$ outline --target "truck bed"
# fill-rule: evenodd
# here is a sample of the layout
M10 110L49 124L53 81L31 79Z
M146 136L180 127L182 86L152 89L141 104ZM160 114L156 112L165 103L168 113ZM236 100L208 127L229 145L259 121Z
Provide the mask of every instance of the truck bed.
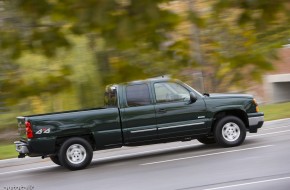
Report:
M96 108L94 109L78 110L61 112L44 114L25 116L18 117L18 129L23 141L29 141L31 144L36 138L39 143L42 139L46 139L43 142L51 141L51 144L56 144L57 139L64 138L68 136L89 136L93 140L95 145L94 149L101 149L105 147L116 146L122 146L123 141L122 134L119 112L119 108ZM32 139L27 139L26 132L26 126L25 122L29 122L31 124L34 135ZM33 152L42 152L42 144L39 145L39 150Z

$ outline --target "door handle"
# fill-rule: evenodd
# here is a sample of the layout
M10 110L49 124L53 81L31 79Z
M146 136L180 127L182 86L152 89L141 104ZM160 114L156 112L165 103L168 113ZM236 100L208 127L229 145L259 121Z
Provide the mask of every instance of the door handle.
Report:
M158 109L158 113L162 114L168 112L166 111L168 110L164 109L160 108L162 109Z

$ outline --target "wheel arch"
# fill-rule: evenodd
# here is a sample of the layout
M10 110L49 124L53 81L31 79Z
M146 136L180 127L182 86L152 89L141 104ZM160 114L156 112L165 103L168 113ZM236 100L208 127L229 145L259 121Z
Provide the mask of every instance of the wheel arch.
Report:
M234 109L232 110L226 110L220 111L214 114L213 119L213 123L211 128L211 132L213 132L214 127L215 127L217 122L222 118L226 117L227 116L234 116L242 120L245 125L245 126L248 130L249 126L249 124L248 117L245 111L238 109Z
M93 150L96 150L96 143L94 138L92 134L84 134L82 135L74 135L68 136L58 137L56 140L56 153L58 152L62 144L67 140L71 138L76 137L82 138L88 142L91 146Z

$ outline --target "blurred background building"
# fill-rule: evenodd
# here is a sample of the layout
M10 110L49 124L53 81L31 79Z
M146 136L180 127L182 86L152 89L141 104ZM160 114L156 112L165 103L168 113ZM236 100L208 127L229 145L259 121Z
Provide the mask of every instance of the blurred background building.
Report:
M274 61L273 64L276 68L272 71L267 73L266 72L263 78L263 83L261 84L257 84L253 85L250 89L250 93L254 94L257 99L260 103L278 103L290 101L290 46L288 45L278 50L278 60Z
M278 57L279 55L279 60L274 63L276 67L274 71L269 73L264 76L264 84L263 91L264 89L263 96L264 100L268 102L269 103L274 103L290 101L290 46L288 45L283 48L279 50Z

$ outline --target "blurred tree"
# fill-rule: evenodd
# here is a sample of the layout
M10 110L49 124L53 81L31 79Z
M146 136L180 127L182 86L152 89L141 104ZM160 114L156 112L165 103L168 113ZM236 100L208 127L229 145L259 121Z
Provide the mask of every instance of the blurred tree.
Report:
M18 70L18 65L12 64L13 59L18 58L26 52L39 53L51 57L56 55L60 48L69 48L71 44L68 33L86 36L89 40L89 44L95 55L95 68L100 71L100 80L104 84L169 73L177 74L180 68L193 66L195 63L199 63L201 67L212 80L211 85L214 91L229 88L232 83L239 84L243 83L245 72L255 79L259 79L264 71L272 67L268 59L274 57L271 50L285 41L285 37L281 35L277 36L274 30L281 29L280 33L289 33L289 15L289 3L284 0L280 0L274 3L267 3L263 0L251 1L245 0L241 1L217 0L213 1L203 0L196 1L196 8L192 9L187 7L183 10L185 14L172 11L171 3L181 4L185 1L161 0L133 1L129 0L48 0L38 1L32 0L16 0L12 1L1 1L0 43L1 55L12 70L8 75L16 80L6 81L7 85L2 85L2 90L8 91L15 88L19 90L15 94L33 95L33 91L28 92L20 90L16 76L23 75ZM65 66L60 71L61 75L48 74L41 84L37 82L31 84L36 87L34 92L61 91L70 81L61 80L63 76L69 76L69 67ZM192 23L199 29L189 33L180 33L176 27ZM199 59L192 59L192 51L199 54ZM199 53L191 47L197 45L201 49ZM83 93L84 105L86 104L86 93ZM16 99L24 96L15 96ZM281 18L278 22L276 18ZM200 1L202 5L197 4Z
M69 36L72 47L68 50L61 50L52 58L48 58L42 55L38 55L26 53L13 63L18 67L17 71L12 67L10 76L7 72L0 78L7 82L5 85L5 89L1 90L1 94L6 94L5 101L6 105L4 105L5 109L0 117L1 122L0 129L5 128L16 129L15 118L18 115L27 115L78 109L95 107L103 105L103 89L100 83L99 72L98 68L94 63L94 55L88 46L88 39L84 37ZM55 80L48 80L49 74L53 74ZM4 71L0 69L1 73ZM0 85L5 84L1 82Z
M213 6L216 15L224 14L222 13L226 12L230 12L234 10L238 14L235 20L238 24L243 25L250 24L259 30L264 30L264 29L272 26L272 24L282 20L285 23L290 23L290 1L286 0L266 1L264 0L216 0Z
M24 98L39 95L39 92L46 93L56 93L62 91L62 88L69 85L69 82L65 76L70 75L70 68L65 65L60 66L58 72L54 73L43 70L41 77L41 79L33 78L32 75L31 70L26 71L15 61L20 58L23 52L26 52L30 43L38 43L37 40L32 39L33 35L32 33L34 26L25 20L16 8L12 6L12 2L6 1L0 1L0 58L0 88L1 104L7 106L15 103ZM45 41L45 31L43 31L44 35L42 37ZM53 31L51 35L55 35ZM54 41L52 37L51 41Z
M90 41L89 44L95 52L96 61L95 62L97 68L105 72L100 72L103 77L99 78L103 83L107 83L120 80L127 80L135 78L131 75L140 76L139 71L140 67L133 63L129 63L133 55L139 54L148 50L151 52L159 50L161 44L168 40L167 34L179 21L179 17L170 11L160 8L159 4L167 1L162 0L140 1L114 0L99 0L95 1L87 0L79 0L75 1L67 0L46 0L42 1L28 0L17 0L13 1L1 1L0 43L1 57L6 57L10 66L15 65L11 72L5 71L4 75L15 80L6 80L2 86L1 92L13 94L14 101L18 99L34 95L39 92L48 92L55 93L61 90L68 85L69 81L64 77L70 74L69 67L65 66L61 70L62 74L49 73L42 75L42 82L35 81L29 85L34 87L29 89L24 85L16 85L21 82L20 75L24 75L19 67L14 61L28 52L36 54L42 54L48 57L56 56L58 51L63 48L68 48L72 46L68 34L74 34L87 36ZM125 73L127 67L134 68L136 72ZM124 73L121 78L119 71ZM87 96L83 93L83 99ZM1 65L5 65L2 60ZM118 65L115 64L118 59ZM123 77L128 75L127 79Z
M20 54L22 49L43 53L48 56L54 55L56 51L56 47L65 47L69 46L69 41L66 34L69 32L75 34L89 34L93 33L95 37L99 37L105 40L105 47L126 49L145 42L152 47L159 48L159 44L167 40L166 35L168 31L173 30L178 20L178 16L167 10L160 8L159 4L167 1L165 0L153 0L141 1L119 0L98 0L94 1L90 0L45 0L41 1L29 0L16 0L12 1L5 1L5 10L9 9L15 11L13 18L13 27L18 29L13 32L9 31L7 35L11 35L6 39L26 39L19 42L20 49L15 47L15 53ZM19 28L19 22L22 29Z
M195 37L191 40L197 47L195 53L196 61L198 62L206 80L207 90L212 91L218 91L237 90L244 89L255 81L260 82L262 77L266 71L273 69L272 61L276 58L276 50L288 42L290 34L289 15L285 8L269 10L267 9L273 4L262 1L219 1L195 0L193 5L193 0L188 0L194 8L190 7L188 17L194 26L195 32L188 34ZM257 3L255 9L257 14L256 20L249 18L241 22L242 13L246 11L252 12L253 7L249 6L244 7L238 5L251 2ZM290 4L285 1L279 1L277 7L285 6ZM269 18L260 15L267 11L272 11ZM267 25L257 24L258 23L267 23Z
M268 1L262 0L162 0L146 0L140 1L124 0L16 0L11 1L0 0L0 108L18 103L17 107L9 107L15 112L34 113L91 107L102 105L102 87L107 84L127 81L169 74L184 79L184 71L203 71L207 84L207 91L225 91L236 87L243 88L253 80L260 80L263 73L272 68L271 60L275 58L275 49L288 42L290 31L290 17L289 4L287 0ZM201 77L200 72L195 72L196 77ZM16 114L10 114L7 122Z

